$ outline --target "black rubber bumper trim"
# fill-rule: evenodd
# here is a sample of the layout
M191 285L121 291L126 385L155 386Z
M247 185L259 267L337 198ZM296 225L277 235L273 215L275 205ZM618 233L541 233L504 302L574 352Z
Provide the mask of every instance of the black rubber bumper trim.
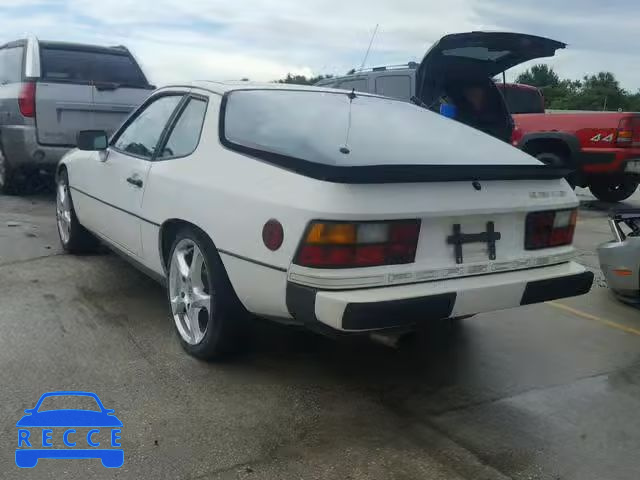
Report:
M456 292L421 297L383 302L361 303L351 303L346 306L343 316L342 328L349 330L361 330L396 327L416 324L424 321L444 319L450 317L456 300Z
M381 329L406 326L426 321L450 317L456 300L456 292L450 293L382 302L358 303L348 303L345 309L342 321L342 328L351 331ZM287 307L292 316L314 330L334 330L320 322L315 315L315 302L318 289L288 283L286 293L286 301Z
M593 272L587 271L582 273L564 277L536 281L527 283L521 301L521 305L533 304L557 299L576 296L585 294L589 292L593 283L594 277Z
M580 162L585 165L606 164L610 164L614 162L616 158L616 153L586 152L582 152L580 155Z

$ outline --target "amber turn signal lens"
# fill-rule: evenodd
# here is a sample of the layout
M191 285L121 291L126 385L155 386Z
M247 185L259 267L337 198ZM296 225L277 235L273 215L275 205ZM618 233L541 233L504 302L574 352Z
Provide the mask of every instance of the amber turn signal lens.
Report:
M632 276L633 274L633 272L631 270L627 269L614 269L613 272L615 275L625 277Z
M310 229L306 239L306 243L315 244L356 244L356 225L348 223L315 223Z

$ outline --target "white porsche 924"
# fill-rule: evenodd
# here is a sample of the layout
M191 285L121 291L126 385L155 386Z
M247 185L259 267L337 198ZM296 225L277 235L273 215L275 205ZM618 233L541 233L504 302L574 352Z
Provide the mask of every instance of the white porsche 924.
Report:
M61 160L57 173L57 219L62 246L70 253L84 252L103 242L167 285L168 299L181 342L189 354L211 359L232 347L242 315L248 314L302 324L325 331L361 332L408 327L432 320L458 317L587 293L594 275L572 260L578 201L559 170L477 130L414 105L377 96L316 87L200 82L191 85L161 88L152 95L109 140L103 131L82 131L78 136L78 147Z

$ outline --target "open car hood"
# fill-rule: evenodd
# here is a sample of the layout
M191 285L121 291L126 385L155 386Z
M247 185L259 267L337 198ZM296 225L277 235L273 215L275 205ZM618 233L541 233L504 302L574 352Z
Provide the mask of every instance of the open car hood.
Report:
M491 77L517 65L536 58L552 57L558 49L565 48L567 44L546 38L527 34L494 32L471 32L447 35L434 44L425 55L416 73L416 96L429 106L438 95L443 84L449 80L462 80L475 77Z

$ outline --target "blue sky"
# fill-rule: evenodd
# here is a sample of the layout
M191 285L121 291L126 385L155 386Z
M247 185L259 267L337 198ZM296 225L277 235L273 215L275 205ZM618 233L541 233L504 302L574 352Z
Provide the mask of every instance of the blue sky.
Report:
M576 78L602 70L612 70L628 90L640 89L640 65L636 52L640 37L637 21L640 16L640 3L636 0L613 0L606 2L591 0L383 0L177 0L0 0L1 41L7 41L33 34L43 39L101 44L125 44L137 55L151 80L157 84L196 79L235 79L270 80L282 77L288 72L307 74L327 73L340 74L360 64L375 24L381 25L367 64L374 65L418 60L434 40L447 33L480 29L518 31L547 36L569 43L569 48L549 61L561 75Z

